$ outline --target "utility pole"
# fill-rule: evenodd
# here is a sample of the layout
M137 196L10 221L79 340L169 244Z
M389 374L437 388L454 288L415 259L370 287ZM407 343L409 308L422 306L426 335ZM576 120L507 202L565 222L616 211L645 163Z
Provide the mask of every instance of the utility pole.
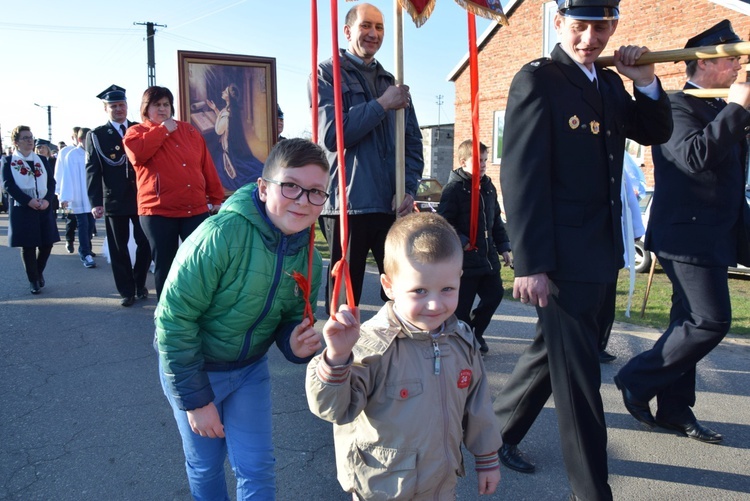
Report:
M438 127L440 124L440 115L441 107L443 103L443 95L437 95L436 98L437 99L436 103L438 106Z
M133 22L134 25L145 25L147 29L147 35L146 39L147 43L147 57L148 79L148 86L150 87L156 85L155 70L155 54L154 45L155 27L168 27L165 25L160 25L152 22L138 23Z
M51 110L52 106L50 105L43 105L45 106L35 103L34 104L34 105L41 108L46 108L47 110L48 124L48 139L51 143L52 141L52 125Z

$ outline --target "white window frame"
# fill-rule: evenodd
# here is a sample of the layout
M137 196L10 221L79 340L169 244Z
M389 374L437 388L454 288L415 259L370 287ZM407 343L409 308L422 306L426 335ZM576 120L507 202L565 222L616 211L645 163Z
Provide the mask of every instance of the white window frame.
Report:
M557 1L545 2L542 7L543 11L543 28L542 53L542 57L548 57L558 42L559 38L554 26L554 19L557 12Z

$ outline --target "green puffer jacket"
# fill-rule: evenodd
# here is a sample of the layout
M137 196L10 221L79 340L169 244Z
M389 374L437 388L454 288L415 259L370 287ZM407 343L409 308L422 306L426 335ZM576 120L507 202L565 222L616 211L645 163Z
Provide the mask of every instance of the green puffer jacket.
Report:
M258 198L256 184L249 184L236 191L226 202L219 213L203 222L180 247L172 266L155 314L156 338L161 367L172 394L181 410L190 410L202 407L213 401L214 397L206 372L228 370L244 367L261 358L275 341L288 360L297 363L306 363L311 358L299 359L291 351L289 340L293 328L301 322L306 299L292 277L294 271L307 275L309 230L288 236L281 233L266 216L264 204ZM322 263L320 255L314 251L311 301L315 304L320 283Z

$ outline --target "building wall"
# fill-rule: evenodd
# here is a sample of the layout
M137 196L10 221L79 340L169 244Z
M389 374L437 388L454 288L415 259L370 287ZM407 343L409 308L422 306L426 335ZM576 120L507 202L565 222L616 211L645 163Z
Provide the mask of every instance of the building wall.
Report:
M653 51L683 48L686 40L725 18L730 20L737 34L745 40L750 40L750 17L716 4L708 0L663 0L647 2L642 1L622 2L618 26L603 55L611 55L620 45L644 45ZM498 27L479 50L480 139L487 145L492 145L493 116L495 111L505 109L508 89L515 73L526 63L542 56L544 0L525 0L518 2L509 17L510 26ZM469 80L468 66L455 78L455 131L458 137L470 137L471 131ZM658 63L655 70L665 89L681 89L685 81L685 63ZM649 148L644 148L644 170L649 184L653 186L653 166ZM488 165L488 174L498 183L500 164ZM632 89L632 83L625 77L626 89ZM744 81L747 76L741 75L739 80Z
M431 177L436 179L443 185L447 184L448 177L454 166L454 124L443 124L442 125L426 126L420 127L422 135L424 166L423 177Z

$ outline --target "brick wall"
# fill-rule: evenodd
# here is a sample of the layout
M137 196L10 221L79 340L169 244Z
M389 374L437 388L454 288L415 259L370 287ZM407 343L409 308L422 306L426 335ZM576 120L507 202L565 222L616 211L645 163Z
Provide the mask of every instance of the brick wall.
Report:
M683 48L687 39L725 18L730 20L737 34L745 40L750 40L750 17L706 0L660 0L656 2L635 1L623 2L617 29L603 55L611 55L616 47L623 45L643 45L654 51ZM508 89L514 75L521 66L534 59L541 57L543 28L543 6L546 2L539 0L522 0L509 15L510 26L495 29L479 50L480 140L489 146L492 142L494 111L505 109ZM455 79L455 124L456 144L471 136L469 75L468 66ZM656 65L656 72L666 89L680 89L685 83L685 63L664 63ZM653 167L649 148L645 148L644 169L649 184L653 184ZM499 184L499 165L488 165L488 174ZM625 77L626 89L632 89L632 83ZM745 80L744 74L739 80Z

